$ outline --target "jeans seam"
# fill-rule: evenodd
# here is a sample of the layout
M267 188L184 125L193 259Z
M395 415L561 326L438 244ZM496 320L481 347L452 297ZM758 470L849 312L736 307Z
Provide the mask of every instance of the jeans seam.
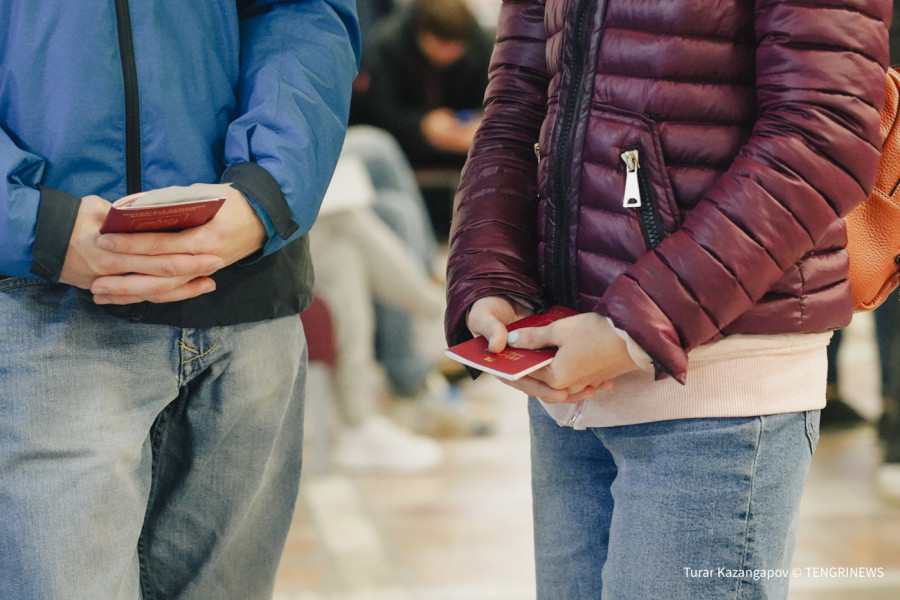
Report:
M37 280L28 278L9 276L11 277L0 276L0 292L8 291L31 287L50 285L46 280Z
M749 495L746 506L743 545L743 550L741 560L741 570L745 572L748 557L750 553L750 530L752 519L752 509L755 492L755 476L759 459L764 429L764 417L756 417L759 424L759 432L757 438L750 475ZM735 599L740 598L741 591L744 581L743 577L737 580L735 590Z
M215 349L218 343L218 342L213 343L211 347L204 352L201 353L199 350L186 345L183 341L179 341L179 345L182 349L192 353L196 355L181 361L180 365L184 365L188 363L203 357L207 355Z
M160 413L150 432L151 452L151 480L144 520L145 527L150 514L157 486L158 468L158 456L165 429L170 419L169 414L174 402ZM148 562L149 558L145 553L146 541L145 533L143 530L139 536L137 548L139 563L141 595L143 600L153 600L156 596L151 590L150 574Z
M807 439L811 455L814 455L819 441L819 431L812 422L814 418L814 411L806 411L804 414L804 422Z

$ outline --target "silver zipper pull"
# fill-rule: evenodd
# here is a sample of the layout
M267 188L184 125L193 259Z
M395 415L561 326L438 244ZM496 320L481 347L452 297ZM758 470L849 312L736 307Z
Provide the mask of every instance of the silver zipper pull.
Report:
M535 142L533 148L535 156L538 161L540 161L540 146L539 142Z
M628 208L636 208L640 207L642 203L638 178L638 170L640 167L639 154L637 149L631 149L621 153L621 157L626 165L626 175L625 190L623 200L623 207Z

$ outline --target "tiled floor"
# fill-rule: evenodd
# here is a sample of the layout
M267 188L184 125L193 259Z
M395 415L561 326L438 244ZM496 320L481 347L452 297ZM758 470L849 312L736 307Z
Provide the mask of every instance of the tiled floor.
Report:
M488 403L503 419L503 425L490 437L445 441L447 464L431 474L417 476L349 475L319 468L315 453L324 451L311 435L308 468L277 585L275 600L527 600L534 597L531 552L527 425L522 398L486 377L466 389L475 402ZM792 579L790 600L895 600L900 597L900 509L883 503L873 489L873 477L879 458L873 429L865 426L848 432L822 434L801 511L802 521L794 563L799 576ZM863 317L847 331L841 359L845 395L866 414L879 413L870 322ZM845 570L860 567L876 568L873 578Z

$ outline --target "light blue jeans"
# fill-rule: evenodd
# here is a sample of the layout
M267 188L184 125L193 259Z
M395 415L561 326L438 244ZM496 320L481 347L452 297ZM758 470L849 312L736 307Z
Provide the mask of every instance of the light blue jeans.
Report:
M537 586L539 600L617 600L784 599L787 595L800 499L817 439L819 411L747 418L692 419L578 431L558 426L533 398L530 403Z
M362 160L377 192L373 207L374 212L398 235L413 256L420 261L426 272L431 272L438 245L425 203L408 160L396 140L386 131L371 126L358 125L348 128L343 151ZM434 367L433 361L424 356L416 345L415 322L409 313L388 303L375 300L376 338L376 355L384 370L393 392L402 396L413 396L424 390L426 377Z
M300 472L306 343L298 316L254 324L194 330L133 323L110 316L91 302L89 295L69 287L19 279L0 280L0 598L14 600L269 600L296 498Z

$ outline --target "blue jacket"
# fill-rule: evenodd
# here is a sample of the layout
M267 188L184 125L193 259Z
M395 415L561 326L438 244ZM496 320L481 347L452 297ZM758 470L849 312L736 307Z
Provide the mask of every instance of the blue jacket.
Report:
M112 201L128 193L172 185L228 181L249 197L272 235L255 260L222 271L217 306L252 272L258 297L260 278L273 282L270 293L278 293L276 279L306 254L302 237L313 224L342 144L349 107L350 87L358 65L359 35L353 0L218 0L130 2L80 2L73 0L0 0L0 157L5 184L0 187L0 275L58 280L80 198L93 193ZM154 321L204 325L188 315L204 311L188 306L131 307L131 316ZM293 282L293 307L303 303L312 277L305 276ZM282 310L270 307L249 319L267 318ZM285 246L296 247L282 258Z

